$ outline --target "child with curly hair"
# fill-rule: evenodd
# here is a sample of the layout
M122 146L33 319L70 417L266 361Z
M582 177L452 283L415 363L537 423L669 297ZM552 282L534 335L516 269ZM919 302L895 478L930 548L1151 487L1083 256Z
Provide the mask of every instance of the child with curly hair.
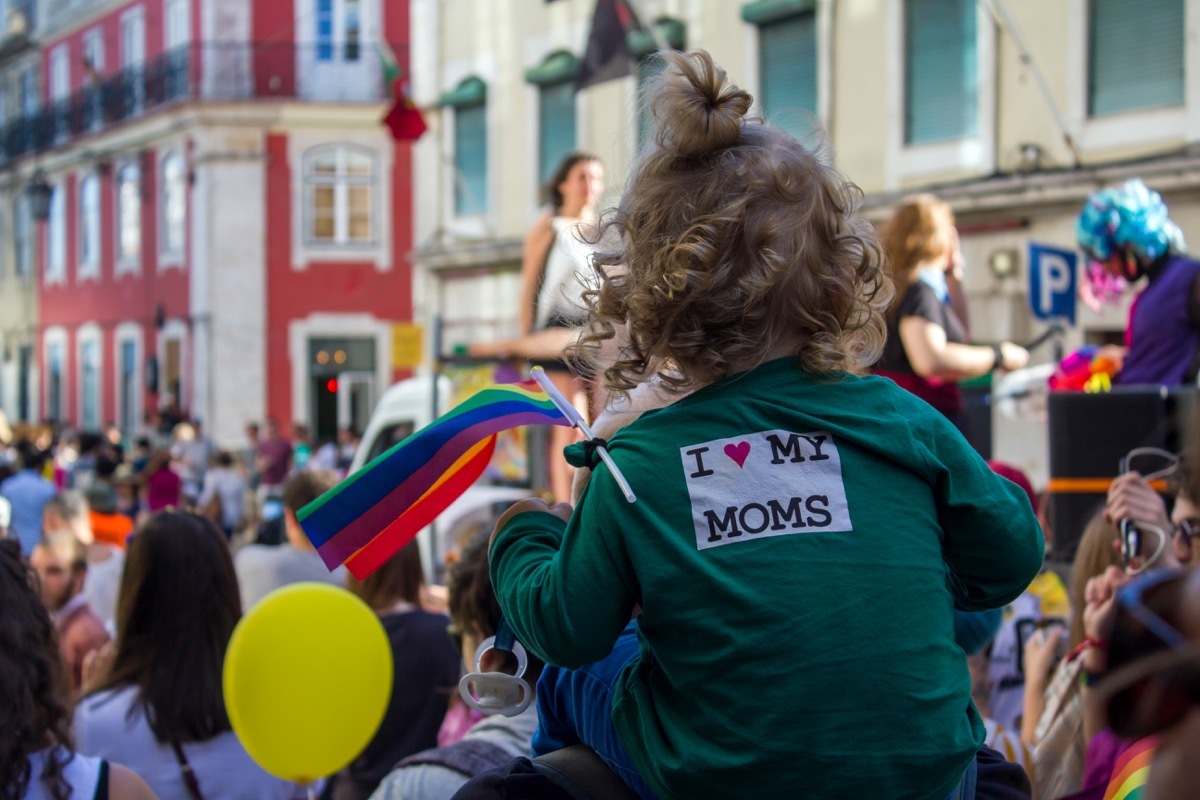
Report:
M1041 531L1023 492L995 474L942 415L886 379L861 374L881 350L891 289L872 228L856 214L860 193L817 152L747 115L752 102L704 52L663 54L668 64L648 99L656 119L655 139L636 165L618 210L601 227L609 249L597 254L599 289L590 296L591 326L579 344L586 354L619 335L621 355L602 372L608 390L622 396L651 376L680 399L631 421L607 445L639 499L629 505L606 467L598 467L575 508L522 500L499 520L490 551L492 578L505 615L519 640L549 664L536 690L541 718L535 754L580 742L593 748L640 797L849 797L942 798L975 780L996 754L981 749L985 728L970 699L970 675L955 640L952 609L994 609L1016 598L1038 571L1044 551Z

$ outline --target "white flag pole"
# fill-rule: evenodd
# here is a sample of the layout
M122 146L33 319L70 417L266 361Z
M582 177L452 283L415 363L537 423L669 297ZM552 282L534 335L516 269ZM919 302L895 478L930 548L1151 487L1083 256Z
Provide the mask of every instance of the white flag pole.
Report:
M547 394L564 416L590 440L596 440L595 435L577 409L564 397L541 367L534 367L531 371L532 377ZM627 481L603 445L596 447L596 451L609 470L629 503L636 503L636 497Z

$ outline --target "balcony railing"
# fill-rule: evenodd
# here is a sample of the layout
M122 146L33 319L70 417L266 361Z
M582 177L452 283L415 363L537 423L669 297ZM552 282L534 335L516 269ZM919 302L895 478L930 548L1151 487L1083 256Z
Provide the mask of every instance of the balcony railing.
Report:
M190 101L230 102L272 100L294 100L318 103L373 103L386 99L382 61L375 48L325 45L190 43L93 81L89 86L0 126L0 165L26 155L48 151L74 139L170 105Z

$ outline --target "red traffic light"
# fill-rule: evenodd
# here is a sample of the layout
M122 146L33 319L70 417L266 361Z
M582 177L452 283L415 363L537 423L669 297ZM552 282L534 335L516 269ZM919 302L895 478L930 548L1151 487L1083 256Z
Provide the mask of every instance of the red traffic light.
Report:
M331 393L336 394L338 390L338 380L335 378L331 378L327 380L325 386L326 390Z

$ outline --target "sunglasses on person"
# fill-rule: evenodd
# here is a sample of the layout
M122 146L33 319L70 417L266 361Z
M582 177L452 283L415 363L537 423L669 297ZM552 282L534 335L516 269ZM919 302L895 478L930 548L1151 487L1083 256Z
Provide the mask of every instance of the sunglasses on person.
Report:
M1110 671L1097 687L1097 699L1105 710L1109 728L1121 738L1138 739L1163 731L1177 724L1191 708L1200 704L1200 646L1190 641L1165 615L1175 613L1179 609L1184 583L1190 572L1180 569L1166 569L1147 572L1121 587L1116 594L1116 613L1109 645Z
M1182 536L1189 545L1198 537L1200 537L1200 518L1194 517L1189 517L1181 520L1173 525L1175 536Z

